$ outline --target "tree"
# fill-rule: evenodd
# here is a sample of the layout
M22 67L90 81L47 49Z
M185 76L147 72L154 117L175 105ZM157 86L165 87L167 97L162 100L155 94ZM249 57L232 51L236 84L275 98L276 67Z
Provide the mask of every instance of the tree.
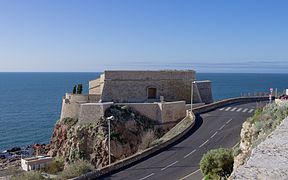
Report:
M77 86L75 85L73 89L73 94L76 94L76 90Z
M234 160L233 151L230 149L221 148L217 149L211 150L204 154L200 162L200 168L205 177L205 179L219 179L222 177L227 177L232 173Z
M82 84L78 84L77 89L77 94L82 94L83 89L83 85Z

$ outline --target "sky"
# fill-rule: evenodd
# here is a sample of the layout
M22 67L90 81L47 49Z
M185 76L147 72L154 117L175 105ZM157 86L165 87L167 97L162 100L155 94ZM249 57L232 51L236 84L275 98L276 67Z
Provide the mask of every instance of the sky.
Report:
M199 72L268 73L288 73L288 0L282 0L164 0L75 0L0 0L0 72L101 72L105 70L136 70L193 69Z

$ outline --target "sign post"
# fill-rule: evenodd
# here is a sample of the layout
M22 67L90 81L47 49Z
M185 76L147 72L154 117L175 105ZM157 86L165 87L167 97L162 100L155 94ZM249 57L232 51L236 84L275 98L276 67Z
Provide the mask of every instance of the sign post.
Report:
M273 88L270 88L269 101L271 104L272 102L272 98Z

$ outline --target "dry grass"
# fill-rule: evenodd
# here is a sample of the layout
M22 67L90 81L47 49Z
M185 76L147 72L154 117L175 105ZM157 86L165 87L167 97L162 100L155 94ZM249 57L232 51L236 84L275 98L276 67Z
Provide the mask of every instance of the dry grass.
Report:
M138 149L140 150L144 150L150 147L152 143L155 139L155 134L153 130L149 130L145 132L144 132L142 136L142 140L141 144L140 144Z
M59 175L58 178L61 179L67 179L80 176L81 175L89 172L93 170L94 168L92 164L86 161L82 160L79 160L75 162L68 165L67 166Z

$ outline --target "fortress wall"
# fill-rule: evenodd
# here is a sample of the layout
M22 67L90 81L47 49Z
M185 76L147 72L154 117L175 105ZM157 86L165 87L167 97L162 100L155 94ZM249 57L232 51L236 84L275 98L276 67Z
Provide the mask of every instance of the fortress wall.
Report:
M116 103L119 105L125 105L132 108L140 113L140 114L149 118L156 121L160 121L158 122L161 123L161 111L159 105L156 103Z
M176 122L182 119L186 116L186 110L185 101L180 101L176 102L172 102L156 103L116 103L120 105L125 105L134 109L140 113L141 114L151 119L163 124L171 122Z
M147 88L152 87L157 88L157 92L156 99L160 99L160 96L164 96L165 101L185 101L190 104L191 86L191 80L187 79L179 79L177 80L143 80L139 81L129 80L106 80L104 85L102 97L101 97L103 102L118 102L129 103L131 102L136 103L140 103L147 102ZM196 101L200 101L198 96L195 96L194 99Z
M89 81L89 94L100 94L102 93L102 89L104 81L101 82L101 78L97 78L99 79Z
M79 103L73 102L72 103L68 100L64 98L62 101L62 104L61 117L60 116L61 119L69 117L72 118L78 118L79 113L80 105Z
M195 71L191 70L187 71L175 71L171 70L163 71L165 70L161 71L105 71L105 79L108 80L132 80L130 79L137 80L145 80L149 79L150 80L157 79L155 80L164 79L168 80L177 79L184 79L184 78L188 79L195 80Z
M98 103L101 98L101 95L97 94L89 94L89 101L87 102L94 103Z
M79 117L80 105L85 103L92 102L98 102L100 99L100 95L92 95L74 94L66 93L64 97L63 96L62 104L61 119L68 117L73 118L77 118Z
M177 102L173 102L159 103L159 107L160 105L162 112L161 110L162 118L161 116L162 122L163 123L176 122L183 119L185 116L186 118L186 106L185 101L179 101Z
M81 124L85 124L94 123L100 120L100 118L104 116L105 110L110 107L113 103L111 102L107 102L109 103L86 103L81 105L80 108L78 123Z
M213 102L212 91L211 85L211 81L196 81L198 89L198 91L201 97L203 103L207 103L205 104L211 103Z
M191 97L191 84L195 79L195 71L189 70L191 71L105 71L105 74L102 74L99 79L95 80L89 82L89 94L102 94L101 98L103 102L112 102L133 103L154 102L160 99L160 96L164 96L165 101L180 101L184 100L186 103L190 103ZM193 96L194 103L209 103L213 102L211 87L211 81L198 81L197 85L198 89L194 85L194 98ZM157 88L157 92L156 99L152 100L153 101L147 99L147 88L150 87Z
M66 93L64 98L69 100L69 102L88 102L88 95L80 94L76 94Z

